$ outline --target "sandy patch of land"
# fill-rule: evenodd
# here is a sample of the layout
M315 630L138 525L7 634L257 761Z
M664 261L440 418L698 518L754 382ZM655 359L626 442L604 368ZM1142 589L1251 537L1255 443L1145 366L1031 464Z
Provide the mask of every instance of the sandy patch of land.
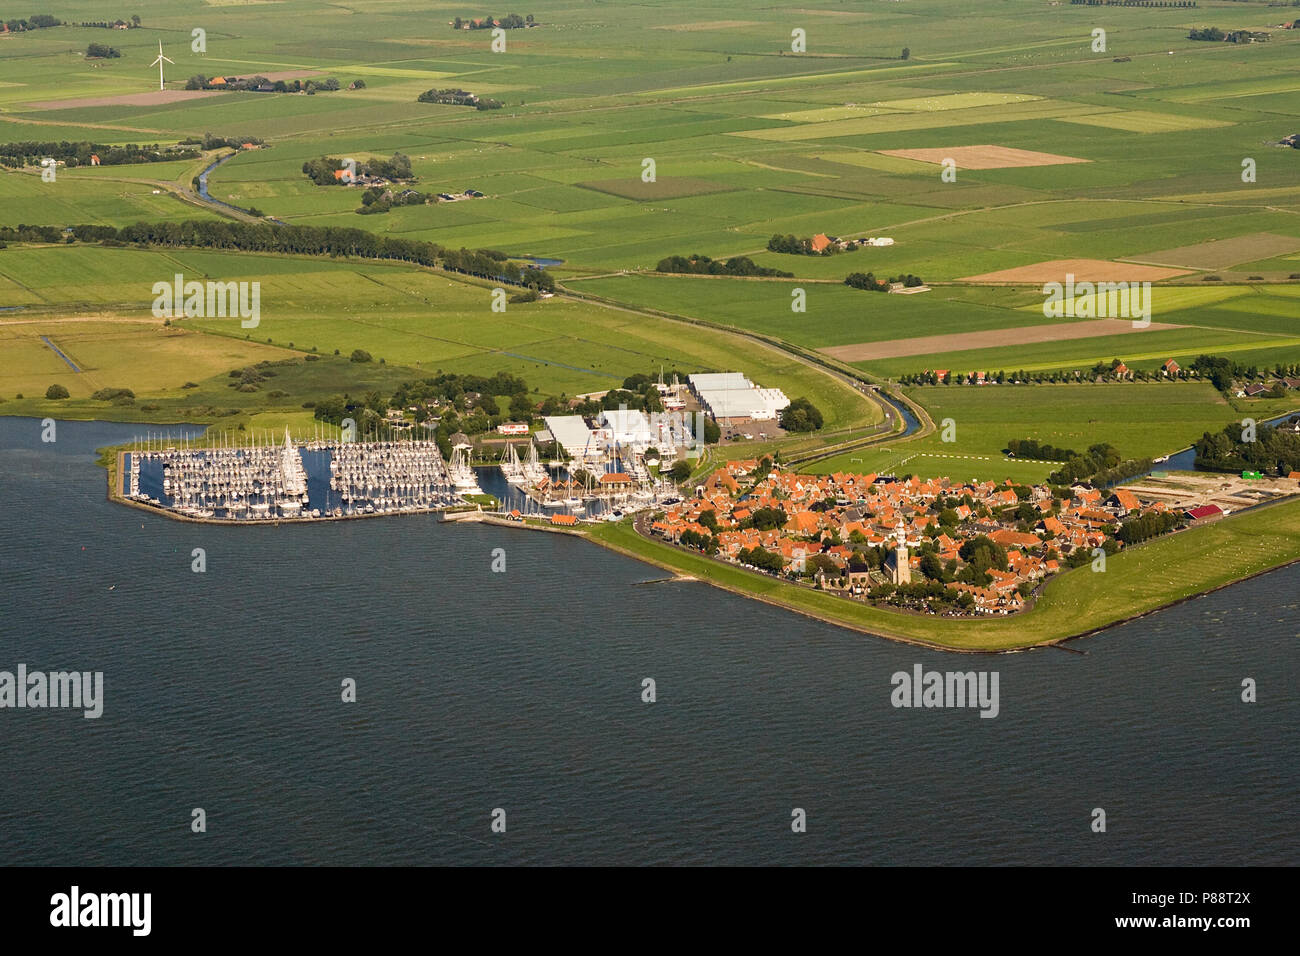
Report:
M105 106L143 106L164 105L187 100L223 94L219 91L183 90L156 90L150 92L123 94L112 96L46 101L27 104L31 108L45 110L55 110Z
M1206 505L1216 505L1229 514L1278 497L1300 494L1300 483L1288 478L1268 477L1260 479L1244 479L1235 474L1173 472L1162 478L1148 476L1125 483L1124 487L1135 494L1144 502L1162 501L1178 512Z
M1155 281L1187 274L1189 270L1092 259L1060 259L960 278L961 282L975 282L1040 284L1050 282L1064 282L1067 274L1072 274L1076 281Z
M946 159L952 159L958 168L970 170L1028 167L1084 163L1091 160L1061 155L994 145L977 145L956 147L889 150L878 150L882 154L940 165Z
M1160 251L1133 257L1132 261L1183 266L1193 269L1225 269L1238 264L1271 258L1300 250L1300 238L1268 233L1256 233L1249 235L1212 241Z
M1018 345L1099 337L1142 331L1153 331L1182 328L1173 324L1154 323L1137 329L1130 320L1099 319L1003 329L986 330L953 335L937 335L821 348L820 352L845 362L856 362Z
M653 29L680 32L719 30L751 26L755 25L755 21L733 20L717 20L711 21L666 25L653 27Z

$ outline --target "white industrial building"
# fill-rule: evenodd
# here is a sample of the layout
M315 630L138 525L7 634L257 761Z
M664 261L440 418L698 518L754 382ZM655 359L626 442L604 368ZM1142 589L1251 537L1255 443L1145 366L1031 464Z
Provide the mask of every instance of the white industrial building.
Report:
M689 376L690 387L703 408L718 422L745 420L768 421L776 419L781 411L791 403L781 389L762 388L749 381L742 373L704 373Z
M567 416L546 416L544 419L547 429L568 455L575 459L594 458L603 452L603 448L596 433L590 428L582 416L571 415Z

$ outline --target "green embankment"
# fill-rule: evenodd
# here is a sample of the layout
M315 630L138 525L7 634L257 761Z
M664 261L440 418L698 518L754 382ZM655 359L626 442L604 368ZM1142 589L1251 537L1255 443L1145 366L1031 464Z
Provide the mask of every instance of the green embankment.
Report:
M1109 557L1104 574L1086 567L1066 572L1049 581L1032 609L1010 617L971 619L940 618L879 609L708 559L695 553L641 537L626 523L604 524L588 532L591 539L616 550L722 587L831 622L891 639L917 642L960 651L1005 651L1046 644L1094 631L1300 559L1300 499L1288 499L1161 539Z

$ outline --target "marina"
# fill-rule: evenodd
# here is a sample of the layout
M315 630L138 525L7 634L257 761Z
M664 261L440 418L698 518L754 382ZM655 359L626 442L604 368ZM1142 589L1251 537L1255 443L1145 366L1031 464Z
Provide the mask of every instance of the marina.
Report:
M287 429L282 440L265 439L233 444L223 436L212 443L151 435L133 443L130 451L121 451L122 500L187 519L232 522L319 520L440 511L469 504L464 495L482 494L461 449L455 450L451 467L445 462L436 442L419 440L348 442L319 438L296 444Z
M446 460L435 441L414 439L351 442L317 436L297 443L287 428L280 439L266 433L240 441L225 435L210 438L148 434L118 453L120 485L112 496L126 504L157 510L182 520L236 523L311 521L491 508L495 498L502 516L571 515L584 522L617 520L629 514L676 500L677 489L669 479L653 477L641 460L625 462L617 456L588 469L561 461L544 461L531 440L522 458L513 445L507 447L498 466L475 466L472 461L472 445L456 444Z

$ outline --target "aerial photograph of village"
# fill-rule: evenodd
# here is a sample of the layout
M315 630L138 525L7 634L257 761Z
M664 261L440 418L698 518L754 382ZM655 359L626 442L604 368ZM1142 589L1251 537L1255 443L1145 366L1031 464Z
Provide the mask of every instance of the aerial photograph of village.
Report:
M1300 2L1276 0L817 0L807 8L723 0L542 0L514 11L432 1L36 0L0 12L0 746L0 824L11 864L34 866L536 865L1287 866L1300 862L1297 643L1300 639Z

